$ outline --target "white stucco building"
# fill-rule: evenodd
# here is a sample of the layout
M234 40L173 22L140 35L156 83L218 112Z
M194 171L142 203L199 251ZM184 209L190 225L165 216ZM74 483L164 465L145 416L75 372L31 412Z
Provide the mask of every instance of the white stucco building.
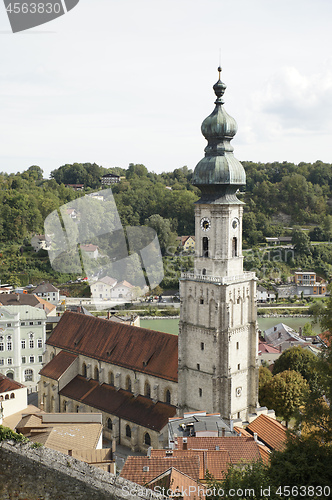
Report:
M46 332L46 315L45 311L30 306L21 305L17 306L0 306L0 373L17 382L22 383L27 386L29 392L37 391L37 385L39 378L39 372L43 365L43 354L45 350Z

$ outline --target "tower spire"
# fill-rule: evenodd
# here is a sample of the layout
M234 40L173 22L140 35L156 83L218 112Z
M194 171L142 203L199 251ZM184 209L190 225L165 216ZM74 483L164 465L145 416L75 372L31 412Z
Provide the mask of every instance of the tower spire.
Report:
M205 157L197 165L194 172L193 180L193 184L201 189L203 200L208 203L240 203L235 194L238 188L246 184L246 178L244 169L242 165L233 155L233 148L230 142L237 132L237 125L235 119L228 115L223 106L224 103L223 98L227 86L221 81L221 66L219 65L218 70L219 78L213 87L216 96L215 107L213 111L202 123L201 130L208 143L205 149Z

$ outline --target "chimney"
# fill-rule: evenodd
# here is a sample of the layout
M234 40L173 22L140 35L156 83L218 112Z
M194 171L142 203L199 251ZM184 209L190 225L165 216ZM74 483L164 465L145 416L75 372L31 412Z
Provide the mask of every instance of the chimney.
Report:
M222 437L225 437L225 428L222 428Z
M258 440L258 436L256 432L255 431L253 435L254 437L254 441L257 442Z
M187 446L187 438L183 438L183 450L187 450L188 449Z
M110 317L110 311L107 311L107 318L109 321Z
M20 296L18 292L16 297L17 301L18 303L20 300Z

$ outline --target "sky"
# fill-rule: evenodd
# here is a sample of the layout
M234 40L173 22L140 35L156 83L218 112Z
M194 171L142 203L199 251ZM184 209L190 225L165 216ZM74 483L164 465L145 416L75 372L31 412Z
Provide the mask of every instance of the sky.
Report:
M77 6L63 16L39 27L13 34L4 6L0 3L0 172L21 172L33 165L40 165L47 179L51 171L67 163L94 162L105 167L128 167L129 163L142 163L150 170L158 173L182 167L194 168L203 156L206 143L200 131L201 122L213 111L215 98L212 87L218 79L217 67L221 61L222 71L221 79L228 86L224 96L226 111L237 120L238 132L232 142L236 159L250 161L332 162L332 32L331 28L332 4L331 0L140 0L80 0Z

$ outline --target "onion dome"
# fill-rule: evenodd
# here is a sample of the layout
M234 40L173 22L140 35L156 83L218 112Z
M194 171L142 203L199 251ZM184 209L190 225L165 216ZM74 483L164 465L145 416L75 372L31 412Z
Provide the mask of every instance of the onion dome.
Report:
M235 194L238 188L246 184L246 178L244 169L242 165L233 155L233 148L230 143L237 131L237 125L235 119L228 115L223 106L224 102L222 98L225 92L226 86L220 79L221 68L219 66L219 80L213 87L215 93L217 97L214 110L203 122L201 128L203 136L207 139L208 143L205 149L205 156L196 166L193 177L193 184L201 189L202 195L202 199L198 202L217 203L240 203Z

